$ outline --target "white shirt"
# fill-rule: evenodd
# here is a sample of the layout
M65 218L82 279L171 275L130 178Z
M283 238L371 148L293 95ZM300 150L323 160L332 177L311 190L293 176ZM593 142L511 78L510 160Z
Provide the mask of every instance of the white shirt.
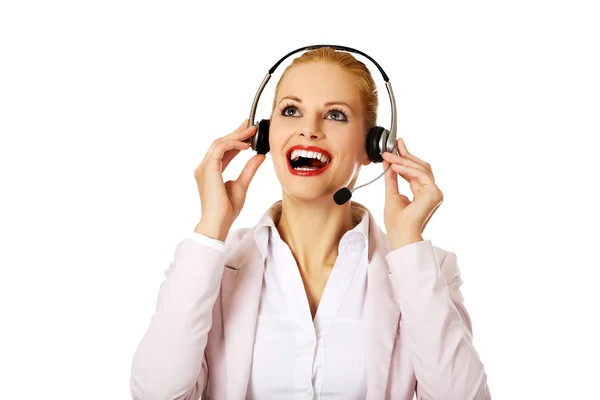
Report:
M255 239L265 261L265 267L257 323L252 364L246 400L291 400L302 399L325 400L349 400L366 398L366 368L364 334L365 330L363 317L367 283L366 254L368 247L368 213L364 211L357 226L344 234L339 245L338 254L313 321L304 287L297 265L287 244L280 238L269 209L260 221L255 232ZM223 243L193 232L192 239L217 249L223 249Z

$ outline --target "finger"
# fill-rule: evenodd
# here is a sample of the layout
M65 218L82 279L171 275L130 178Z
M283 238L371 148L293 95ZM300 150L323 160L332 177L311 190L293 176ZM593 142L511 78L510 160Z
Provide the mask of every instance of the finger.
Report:
M257 154L250 159L246 164L240 175L236 181L242 185L247 192L250 183L255 175L256 172L265 159L267 157L263 154Z
M394 164L399 164L409 166L420 170L427 174L431 175L433 179L433 174L430 170L426 169L423 165L409 159L388 152L384 152L381 157L385 160L390 162Z
M420 170L402 165L392 164L392 168L409 183L411 190L415 199L421 195L427 193L430 200L435 202L439 207L439 203L443 200L443 195L435 183L431 180L429 176Z
M206 158L206 163L210 168L215 169L221 171L222 165L222 159L225 153L231 150L235 150L239 151L247 149L250 145L244 142L232 140L222 140L215 141L208 152ZM227 162L227 165L231 160L230 158Z
M234 149L235 150L230 150L225 152L221 160L221 172L222 172L226 169L229 164L240 152L240 150Z
M421 185L429 185L434 184L429 174L417 168L401 164L392 164L391 169L393 170L410 183L411 183L411 189L415 190L412 187L412 183L417 183Z
M245 119L235 130L228 135L226 136L228 136L236 132L239 132L249 127L248 124L248 119Z
M230 134L225 136L223 139L227 139L240 140L246 139L250 137L256 133L256 126L253 125L249 127L248 126L242 127L242 126Z
M384 177L385 183L386 197L398 194L399 193L397 173L390 167L386 172ZM390 162L384 161L383 164L384 170L390 166Z
M246 143L250 145L250 142L246 140L252 136L256 132L256 128L257 127L253 126L248 128L243 128L240 132L237 131L231 134L224 137L223 140L237 140ZM232 159L239 153L239 150L234 150L225 153L222 159L222 170L224 170Z
M405 143L403 139L399 138L397 142L398 154L410 160L419 164L425 168L427 170L431 172L431 168L430 164L422 160L414 155L408 151Z

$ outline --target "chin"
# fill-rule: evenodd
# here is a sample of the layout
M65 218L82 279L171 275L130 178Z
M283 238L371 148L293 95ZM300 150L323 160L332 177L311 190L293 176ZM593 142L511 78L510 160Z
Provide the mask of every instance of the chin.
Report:
M284 198L305 202L324 203L330 202L334 205L333 196L340 188L347 186L342 183L324 182L318 182L314 180L292 176L280 181Z
M302 188L297 188L291 189L283 187L283 191L286 197L292 199L305 202L314 202L321 201L325 199L332 199L335 191L331 192L332 193L322 191L308 190L302 190Z
M337 170L340 165L332 165L324 172L315 176L304 176L295 174L291 171L287 161L284 158L283 162L274 162L274 169L283 191L287 197L302 201L316 201L326 199L330 199L333 203L333 196L341 187L347 187L353 180L351 176L341 180Z

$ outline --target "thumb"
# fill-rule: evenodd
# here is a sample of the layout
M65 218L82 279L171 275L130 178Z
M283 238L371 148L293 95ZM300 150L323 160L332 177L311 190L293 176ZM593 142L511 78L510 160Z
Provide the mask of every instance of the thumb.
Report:
M256 172L260 166L266 158L266 155L262 154L257 154L250 159L246 164L239 176L237 182L241 184L247 190L251 181L255 175Z
M384 170L390 167L385 174L385 179L386 197L389 197L393 195L399 194L398 181L397 172L393 171L389 162L385 161L384 160L383 165Z

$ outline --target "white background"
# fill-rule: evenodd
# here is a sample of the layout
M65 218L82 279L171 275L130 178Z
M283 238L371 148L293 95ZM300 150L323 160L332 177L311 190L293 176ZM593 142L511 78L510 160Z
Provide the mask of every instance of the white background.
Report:
M446 200L424 233L435 245L457 253L464 280L463 292L473 321L475 346L485 364L493 399L548 399L599 398L599 236L597 139L600 132L600 14L594 1L503 1L389 2L289 2L168 2L122 1L5 1L0 7L0 268L0 398L128 399L131 358L153 314L158 289L177 243L191 233L201 214L193 172L212 141L236 128L247 117L254 93L269 67L288 51L307 44L332 43L359 48L372 56L386 69L395 90L399 116L399 133L412 153L431 163ZM271 203L280 198L280 190L269 157L256 175L236 227L253 225ZM356 191L354 199L368 206L382 225L384 181ZM267 118L277 72L263 95L258 118ZM226 179L235 178L251 153L242 153L226 171ZM388 126L389 102L381 85L381 125ZM381 164L363 169L359 184L381 172Z

